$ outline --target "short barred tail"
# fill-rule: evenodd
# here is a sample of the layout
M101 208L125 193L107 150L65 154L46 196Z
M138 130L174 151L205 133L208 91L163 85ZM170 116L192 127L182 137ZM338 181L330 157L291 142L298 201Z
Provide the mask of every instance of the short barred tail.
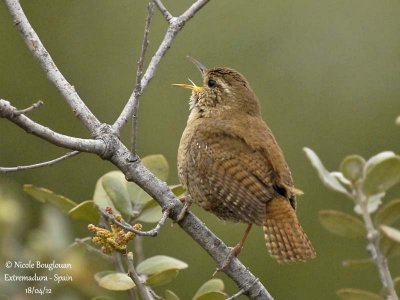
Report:
M316 253L310 241L298 221L295 211L288 201L282 197L273 200L268 203L267 202L265 219L263 228L267 247L270 254L273 257L279 262L287 262L304 261L307 259L316 257Z

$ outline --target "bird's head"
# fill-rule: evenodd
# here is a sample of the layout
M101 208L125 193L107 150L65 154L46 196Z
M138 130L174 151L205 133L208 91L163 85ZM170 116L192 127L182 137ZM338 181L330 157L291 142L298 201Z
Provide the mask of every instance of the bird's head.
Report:
M224 67L211 68L209 69L193 58L188 57L200 70L203 80L203 86L198 86L192 82L189 84L173 84L176 86L191 89L192 93L190 100L190 109L200 113L205 116L214 116L229 113L243 113L253 115L260 115L260 108L258 99L243 75L233 69Z

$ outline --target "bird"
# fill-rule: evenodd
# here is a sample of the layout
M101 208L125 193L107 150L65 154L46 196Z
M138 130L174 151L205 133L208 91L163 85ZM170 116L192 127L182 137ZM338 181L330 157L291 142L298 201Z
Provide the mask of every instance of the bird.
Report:
M176 86L192 90L189 103L190 113L179 144L177 162L178 176L188 195L196 204L223 220L248 224L242 240L232 250L231 254L238 256L253 225L262 225L268 253L279 262L290 262L303 261L315 257L316 253L309 239L300 224L296 214L296 196L303 192L295 187L291 173L282 151L270 129L262 118L259 99L244 76L234 69L226 67L208 68L192 57L188 57L202 73L203 85L198 86L190 80L192 84L173 84Z

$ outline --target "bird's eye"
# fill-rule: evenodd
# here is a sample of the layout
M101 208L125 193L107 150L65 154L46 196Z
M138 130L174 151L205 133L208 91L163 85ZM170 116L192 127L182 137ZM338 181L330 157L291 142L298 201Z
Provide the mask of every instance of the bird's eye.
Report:
M217 84L218 83L214 80L210 79L207 83L208 87L212 88L216 86Z

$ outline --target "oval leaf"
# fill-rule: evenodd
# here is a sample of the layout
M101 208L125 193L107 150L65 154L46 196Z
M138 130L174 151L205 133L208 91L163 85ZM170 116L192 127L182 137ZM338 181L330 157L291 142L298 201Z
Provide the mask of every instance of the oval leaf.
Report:
M131 289L135 287L135 285L132 280L127 274L123 273L114 272L106 275L100 278L98 281L99 286L108 290L117 291L123 291Z
M350 155L345 158L342 162L340 166L340 169L342 173L346 178L352 182L355 182L363 177L363 173L365 164L365 159L362 157L358 155Z
M400 231L395 228L389 226L383 225L381 225L380 228L384 235L385 235L392 241L400 244Z
M373 195L369 197L368 197L367 201L368 201L367 205L367 209L369 213L372 213L376 211L382 203L381 199L385 196L385 193L380 193L378 194ZM358 204L354 207L354 211L358 214L361 215L363 214L361 208L359 204Z
M157 223L161 218L163 214L162 209L155 200L152 199L152 201L148 202L144 208L143 209L136 221L140 222L153 223Z
M176 185L170 186L171 191L178 197L184 194L185 192L185 190L182 184L180 184Z
M384 206L376 213L374 221L377 225L384 224L389 225L394 223L395 222L400 219L400 199L395 199L390 202Z
M180 270L176 269L169 269L171 270L166 270L155 274L148 277L145 284L153 287L164 285L168 283L169 283L176 278Z
M114 212L118 212L112 202L110 198L104 189L102 183L102 177L97 181L94 193L93 198L94 203L101 208L105 209L106 207L110 207L112 208Z
M357 289L347 288L345 289L341 289L336 292L339 297L344 300L384 300L384 298L383 298L377 294L365 290Z
M26 184L23 186L23 190L30 195L41 202L45 203L48 202L53 204L59 208L64 212L67 213L78 204L75 202L61 195L56 194L52 191L44 188L34 186L34 185L30 184Z
M333 210L323 210L319 212L319 220L323 227L332 233L342 237L357 239L357 238L364 239L366 236L366 231L363 223L358 219L348 214L339 211Z
M72 219L86 221L94 224L98 223L100 217L99 212L96 208L93 201L92 200L88 200L81 203L80 203L68 212L68 214Z
M390 238L384 233L382 233L380 240L379 246L385 257L390 257L399 256L400 254L400 243L394 241Z
M167 256L161 255L157 255L159 256L154 256L145 260L139 264L138 264L136 269L139 274L148 275L159 273L163 271L172 269L176 269L178 270L187 268L188 266L186 263L180 260Z
M343 185L333 176L326 169L323 165L316 153L312 150L308 148L303 148L303 149L310 161L314 168L316 169L319 176L322 182L330 189L344 194L350 197L352 197L351 196Z
M129 196L126 187L126 181L125 177L123 173L119 171L112 171L102 176L102 185L107 194L112 201L115 206L117 210L124 214L129 215L132 213L132 205L129 199Z
M198 298L206 294L214 292L223 292L224 288L224 284L222 280L220 279L211 279L203 284L196 293L193 298L194 299L200 299Z
M94 275L94 279L97 281L95 282L99 282L101 279L102 278L105 276L109 274L111 274L115 273L115 271L110 270L98 272Z
M165 290L165 300L180 300L178 296L176 294L169 290Z
M163 155L159 154L154 154L156 155L150 155L146 156L141 160L144 166L149 169L152 173L162 181L166 181L168 177L169 173L169 165L166 159Z
M398 293L400 293L400 277L395 277L393 281L394 281L394 285L397 292Z
M366 195L372 195L380 193L385 192L390 188L400 182L400 156L391 155L391 152L384 152L380 157L376 158L376 156L372 158L368 161L366 165L365 178L363 184L363 190Z
M206 293L200 296L192 299L195 300L225 300L226 298L226 294L222 292L210 292Z

